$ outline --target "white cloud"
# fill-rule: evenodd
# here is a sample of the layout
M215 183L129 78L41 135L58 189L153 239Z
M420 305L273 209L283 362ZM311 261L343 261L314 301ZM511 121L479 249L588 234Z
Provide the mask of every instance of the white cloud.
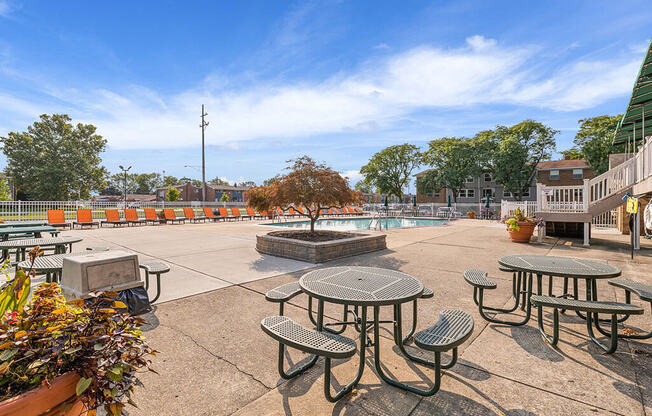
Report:
M361 180L364 176L358 171L360 170L348 170L340 174L344 177L349 179L349 183L354 184Z
M2 17L8 17L12 9L10 5L8 0L0 0L0 16Z
M610 61L579 61L562 68L549 68L535 49L506 47L493 40L478 35L467 38L465 46L455 49L444 49L425 45L368 62L349 74L339 74L320 81L288 83L251 82L244 88L226 78L208 75L205 82L193 89L167 96L140 86L130 86L119 91L78 89L43 88L44 94L63 103L56 107L51 106L45 111L54 112L66 107L74 118L95 123L113 148L186 147L198 134L200 104L206 104L210 124L206 134L208 144L229 145L246 140L273 140L388 128L401 118L413 112L429 108L462 108L480 104L511 104L565 111L594 107L612 98L629 94L640 58L638 54ZM11 109L33 117L32 107L45 107L38 102L30 106L23 100L15 100L20 105ZM0 112L7 110L11 99L0 97Z

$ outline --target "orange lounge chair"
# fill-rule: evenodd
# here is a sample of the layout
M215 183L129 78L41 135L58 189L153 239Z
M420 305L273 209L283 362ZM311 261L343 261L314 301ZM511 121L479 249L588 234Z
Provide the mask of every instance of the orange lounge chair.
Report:
M227 219L236 219L233 215L229 215L227 209L223 207L221 207L217 209L219 209L220 217L226 220Z
M76 221L73 222L73 227L78 224L82 229L84 225L85 226L90 226L97 225L99 229L99 223L92 219L92 211L89 209L77 209L77 216Z
M261 216L260 214L257 215L253 209L248 207L246 210L251 219L258 218L262 217Z
M337 208L333 208L333 213L336 215L343 215L343 213Z
M184 211L184 215L186 219L190 220L191 224L193 222L206 221L206 217L204 216L195 216L194 209L192 208L183 208Z
M112 224L115 228L115 226L128 224L126 220L121 219L120 215L117 209L105 209L105 214L106 220L102 222L100 222L100 228L104 222L104 224Z
M263 218L267 218L268 216L268 212L266 211L262 211L261 213L260 211L260 216Z
M159 218L154 208L144 208L145 220L147 223L151 222L156 224L160 224L163 220Z
M276 208L276 214L279 216L284 216L284 211L282 209L278 208Z
M135 224L146 224L147 220L139 218L138 215L137 210L132 208L133 209L124 209L124 215L126 222L127 220L128 225Z
M65 215L63 210L48 210L47 213L48 221L48 225L56 227L72 227L72 224L66 222Z
M220 218L215 216L212 209L210 208L205 207L204 209L203 207L203 211L206 219L212 220L214 222L218 221Z
M288 210L291 216L298 216L297 212L296 212L291 206Z
M249 215L244 215L240 213L239 208L235 207L232 207L231 210L233 214L234 217L237 218L244 219L245 217L249 218Z
M296 209L300 215L304 215L304 211L303 211L302 207L296 207Z
M185 223L185 218L181 217L176 217L176 215L174 209L169 208L163 210L164 221L167 223L168 221L172 223L178 222L182 222Z

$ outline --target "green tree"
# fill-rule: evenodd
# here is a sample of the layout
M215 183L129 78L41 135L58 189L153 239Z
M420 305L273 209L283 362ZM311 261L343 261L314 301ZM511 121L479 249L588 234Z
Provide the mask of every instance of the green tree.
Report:
M229 202L230 198L229 194L227 192L223 192L221 197L220 200L222 202Z
M163 186L176 185L180 183L180 180L174 176L166 175L163 179Z
M227 181L222 179L218 177L216 177L207 182L209 183L207 184L218 185L222 185L226 186L230 185Z
M537 166L539 162L550 158L551 154L555 149L555 136L560 132L533 120L527 120L510 127L498 126L494 132L494 136L497 141L493 156L494 181L503 186L505 190L512 193L516 200L520 201L533 182L537 171Z
M172 202L176 201L179 199L180 195L180 191L171 185L169 185L165 195L166 195L166 200Z
M245 187L249 188L257 186L255 185L257 184L253 181L244 181L239 184L240 187Z
M624 145L620 145L615 147L612 145L614 133L622 115L613 116L604 115L595 117L583 119L579 120L580 126L579 130L574 139L574 144L579 150L582 156L596 173L600 174L608 170L609 166L609 154L624 151Z
M106 170L101 164L100 154L106 149L106 140L96 133L96 127L90 124L80 124L73 126L70 116L63 114L43 115L23 132L11 132L0 138L7 161L6 173L13 178L15 190L25 194L32 200L67 200L80 197L89 199L91 191L98 191L104 188L104 179L107 174Z
M140 174L137 174L134 181L135 185L134 193L141 194L151 194L155 193L155 189L162 184L161 175L157 173L144 173Z
M563 155L564 159L580 159L584 158L580 150L576 147L572 147L572 148L559 152Z
M263 186L267 187L270 186L276 182L282 177L280 176L282 175L278 174L277 175L271 178L267 179L263 181Z
M451 190L455 202L461 188L465 186L466 178L480 176L488 163L488 150L483 138L445 137L430 142L428 150L424 153L423 162L429 165L432 169L419 179L417 185L419 192L425 194L445 188Z
M365 180L361 180L356 183L354 189L358 191L366 194L373 193L373 187L369 184L364 181Z
M181 184L185 184L189 182L195 187L200 188L202 187L202 183L201 181L196 179L192 179L188 177L183 177L179 179L179 181Z
M400 145L390 146L373 155L367 164L360 169L360 173L364 176L364 181L377 189L378 192L393 195L399 198L403 199L403 191L410 182L412 171L422 163L422 155L417 146L406 143Z
M8 201L12 200L10 187L9 186L5 177L0 177L0 201Z

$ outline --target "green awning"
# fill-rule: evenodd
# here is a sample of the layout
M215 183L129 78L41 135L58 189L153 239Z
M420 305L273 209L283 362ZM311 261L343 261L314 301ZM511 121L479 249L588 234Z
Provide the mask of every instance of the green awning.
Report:
M617 127L614 137L613 144L619 144L624 143L633 139L639 141L643 139L647 136L652 136L652 39L648 46L646 55L639 71L627 109ZM645 123L645 131L642 130Z

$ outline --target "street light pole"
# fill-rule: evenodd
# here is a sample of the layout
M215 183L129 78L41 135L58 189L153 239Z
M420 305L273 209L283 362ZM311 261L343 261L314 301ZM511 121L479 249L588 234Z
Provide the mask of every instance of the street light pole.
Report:
M125 169L121 164L119 167L122 171L124 174L123 191L124 189L124 208L128 207L127 206L126 204L127 200L127 174L129 170L130 170L132 166L129 166L129 167Z
M205 129L209 123L205 121L205 117L208 114L204 110L204 105L202 104L201 122L200 126L202 130L202 199L205 203L206 199L206 192L205 171Z

